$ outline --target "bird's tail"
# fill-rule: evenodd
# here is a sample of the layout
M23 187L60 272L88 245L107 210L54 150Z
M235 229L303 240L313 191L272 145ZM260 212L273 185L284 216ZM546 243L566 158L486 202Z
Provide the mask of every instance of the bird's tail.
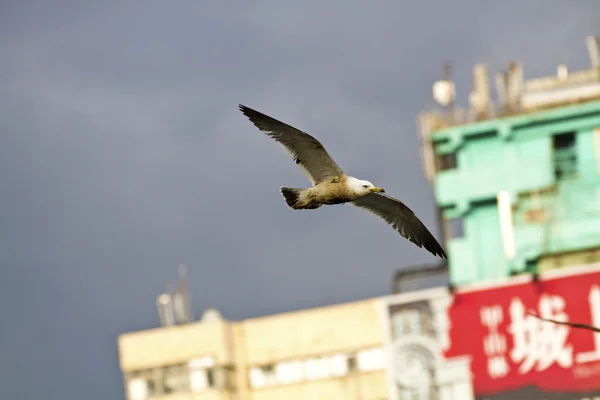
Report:
M288 206L296 210L303 209L315 209L320 207L320 204L311 199L308 195L308 189L293 188L285 187L281 187L280 189L283 196Z

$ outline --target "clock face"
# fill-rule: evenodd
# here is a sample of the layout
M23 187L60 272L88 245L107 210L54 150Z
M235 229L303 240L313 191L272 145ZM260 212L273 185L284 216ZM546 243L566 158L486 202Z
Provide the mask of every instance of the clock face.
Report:
M402 349L396 353L395 360L395 372L397 383L404 388L414 390L418 390L431 387L432 379L430 366L430 362L426 355L419 351Z

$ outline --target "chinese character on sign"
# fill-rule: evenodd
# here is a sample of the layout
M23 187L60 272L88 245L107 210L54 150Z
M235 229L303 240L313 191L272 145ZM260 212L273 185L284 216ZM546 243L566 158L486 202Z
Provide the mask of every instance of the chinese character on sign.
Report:
M600 286L594 285L590 290L588 298L590 309L592 324L595 327L600 327ZM581 363L594 362L600 360L600 333L597 332L593 334L594 336L594 348L592 351L580 353L576 356L576 362Z
M521 374L528 373L533 367L537 371L543 371L555 363L564 368L570 368L573 363L573 346L567 344L567 337L570 329L566 326L549 323L540 320L531 315L527 315L525 308L520 299L514 298L511 303L510 308L511 323L509 330L513 338L513 348L509 355L514 363L520 363L519 370ZM560 295L542 295L538 305L539 315L544 318L562 321L568 321L568 316L564 313L565 301Z
M488 374L494 379L506 376L509 371L509 367L505 357L506 349L506 340L504 335L498 332L498 328L503 319L503 311L500 305L496 305L482 308L480 313L481 319L481 323L488 328L489 333L484 337L483 344L485 354L488 356Z
M507 375L509 371L509 367L505 357L503 356L493 356L488 359L488 374L494 379L503 377Z

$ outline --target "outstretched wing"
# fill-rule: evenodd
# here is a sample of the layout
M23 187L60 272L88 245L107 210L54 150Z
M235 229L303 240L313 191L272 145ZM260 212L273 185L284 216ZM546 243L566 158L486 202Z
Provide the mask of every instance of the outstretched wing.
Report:
M445 251L429 231L412 211L405 204L398 200L389 196L378 193L372 193L366 196L352 202L353 205L367 210L384 220L389 224L403 236L415 244L419 247L423 247L433 254L447 259Z
M289 153L293 156L294 160L302 169L314 186L328 177L340 176L344 173L327 152L324 147L317 139L306 133L257 111L240 104L239 107L240 111L260 130L283 145Z

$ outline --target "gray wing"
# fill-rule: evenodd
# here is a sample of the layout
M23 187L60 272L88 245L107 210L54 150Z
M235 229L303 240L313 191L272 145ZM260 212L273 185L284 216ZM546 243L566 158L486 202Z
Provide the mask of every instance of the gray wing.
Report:
M327 152L324 147L317 139L306 133L273 118L247 107L243 105L239 105L240 111L260 130L284 146L311 181L314 186L328 177L339 176L345 174Z
M373 193L352 202L353 205L367 210L384 220L389 224L403 236L415 244L419 247L423 247L434 255L439 255L440 257L447 258L445 251L429 231L413 212L402 202L392 197L377 193Z

